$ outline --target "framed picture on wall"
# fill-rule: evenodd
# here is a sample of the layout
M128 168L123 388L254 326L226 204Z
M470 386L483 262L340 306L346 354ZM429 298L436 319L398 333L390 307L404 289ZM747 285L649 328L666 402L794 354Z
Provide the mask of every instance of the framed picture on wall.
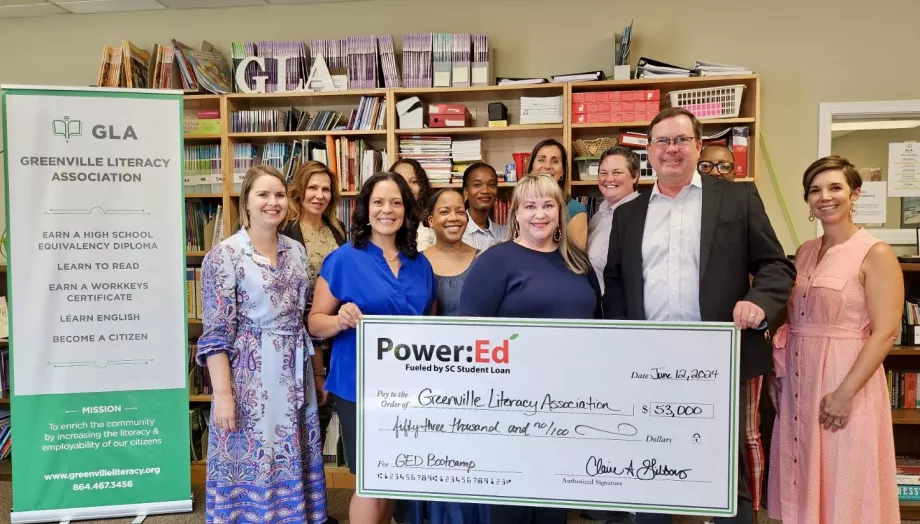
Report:
M914 228L920 228L920 197L901 197L901 228L907 229Z

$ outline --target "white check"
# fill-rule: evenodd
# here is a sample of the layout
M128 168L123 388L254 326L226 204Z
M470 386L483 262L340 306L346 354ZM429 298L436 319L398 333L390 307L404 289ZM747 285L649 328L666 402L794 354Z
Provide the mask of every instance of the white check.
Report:
M438 317L395 317L365 316L358 328L358 440L357 491L360 496L575 508L617 509L644 512L730 516L736 513L738 438L737 426L739 331L729 323L650 323Z

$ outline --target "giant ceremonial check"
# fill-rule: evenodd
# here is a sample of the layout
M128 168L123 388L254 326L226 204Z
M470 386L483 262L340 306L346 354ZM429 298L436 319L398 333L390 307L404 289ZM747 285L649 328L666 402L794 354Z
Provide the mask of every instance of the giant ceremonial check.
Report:
M644 323L429 317L365 317L358 328L358 434L357 491L361 496L576 508L623 509L631 511L730 516L736 513L738 364L739 332L729 323Z

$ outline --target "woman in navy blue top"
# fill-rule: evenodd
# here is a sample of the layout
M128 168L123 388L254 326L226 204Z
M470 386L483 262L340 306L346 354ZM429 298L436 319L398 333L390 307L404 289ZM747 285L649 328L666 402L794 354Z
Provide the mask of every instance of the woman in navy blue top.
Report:
M564 193L548 175L527 175L514 188L509 215L509 225L514 239L491 247L476 258L470 269L460 295L458 315L515 318L603 318L599 285L586 253L567 236ZM490 509L490 521L496 524L565 524L567 509L492 505Z
M416 247L417 220L413 211L416 205L406 181L398 173L377 173L365 182L357 199L353 219L351 243L343 245L327 256L320 270L308 323L310 333L315 337L326 338L334 337L331 363L325 388L335 399L335 406L343 431L346 460L352 473L356 472L356 327L362 315L423 315L431 313L437 290L436 279L428 259L418 254ZM389 522L393 504L389 500L358 497L354 495L350 504L349 517L351 522Z

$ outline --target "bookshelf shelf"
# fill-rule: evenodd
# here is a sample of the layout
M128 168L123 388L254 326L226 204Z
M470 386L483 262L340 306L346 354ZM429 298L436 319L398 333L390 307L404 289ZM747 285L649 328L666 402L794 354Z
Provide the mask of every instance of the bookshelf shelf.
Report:
M920 409L902 408L894 408L892 411L892 420L895 425L920 425Z
M650 125L650 121L638 121L636 122L608 123L598 123L576 124L571 125L573 131L587 129L595 130L600 129L640 128L646 128ZM705 126L710 125L752 124L757 121L753 118L725 118L721 119L700 119L701 124Z
M373 136L386 137L387 130L331 130L329 131L304 131L282 132L264 132L242 133L229 133L228 138L235 140L265 139L272 140L298 139L312 137L340 136L347 137L362 137Z
M212 198L222 198L224 194L220 193L188 193L185 195L186 199L191 199Z
M379 89L366 89L342 91L318 92L302 91L266 93L234 93L225 95L227 100L231 103L254 101L266 101L270 102L274 105L289 105L317 98L358 98L362 96L385 96L389 90L381 88Z
M462 127L440 128L406 129L398 129L394 132L399 136L426 135L454 135L477 134L514 134L518 136L524 136L532 134L536 134L541 136L548 135L547 131L553 131L561 134L565 127L561 124L535 124L533 125L512 125L505 127Z
M203 108L221 110L221 133L205 135L187 135L185 145L221 144L223 191L219 193L188 193L186 199L215 199L222 203L225 237L234 231L239 218L238 191L234 184L234 146L243 143L289 142L300 139L334 137L364 138L377 149L387 148L387 165L399 158L399 139L415 135L429 136L444 135L482 139L483 158L501 172L516 152L529 152L538 141L552 137L559 139L568 148L570 160L574 155L573 138L588 138L631 128L642 133L649 122L633 122L613 124L572 124L572 93L605 90L655 89L661 90L661 108L669 107L667 93L673 90L722 85L742 84L746 86L738 118L704 120L705 125L746 125L750 127L749 177L738 181L753 182L756 177L760 122L760 82L758 74L740 77L706 77L654 80L642 80L446 88L409 88L354 90L341 92L294 92L261 94L185 95L186 111ZM232 111L302 107L309 111L328 110L346 114L366 96L385 96L385 129L276 132L230 132ZM417 95L424 104L443 102L465 104L471 113L470 127L448 128L400 129L395 106L398 101ZM539 97L554 96L563 98L563 120L561 124L520 125L520 97ZM355 477L344 467L326 466L327 486L335 488L355 488ZM489 102L502 102L508 109L508 127L488 127L488 106ZM205 483L206 462L190 462L193 484ZM571 164L568 171L573 174L566 189L575 187L584 193L597 186L594 180L571 180L575 174ZM189 395L190 406L211 402L211 395ZM435 188L460 188L460 183L434 184ZM201 319L187 319L188 325L200 329ZM205 256L203 250L187 253L191 258ZM360 191L341 192L343 197L355 197ZM498 184L501 189L514 187L514 182ZM911 420L911 414L899 415L897 420ZM651 186L652 180L642 180L642 186ZM920 272L920 262L914 270Z
M894 346L890 352L889 351L889 356L915 356L920 357L920 346L915 347L907 346Z
M10 398L8 397L2 397L4 398L0 398L0 405L9 405L10 403Z
M611 80L587 82L573 82L569 84L572 92L578 92L608 89L657 88L668 91L727 85L743 84L747 87L756 83L759 78L759 74L749 75L714 76L653 79Z

